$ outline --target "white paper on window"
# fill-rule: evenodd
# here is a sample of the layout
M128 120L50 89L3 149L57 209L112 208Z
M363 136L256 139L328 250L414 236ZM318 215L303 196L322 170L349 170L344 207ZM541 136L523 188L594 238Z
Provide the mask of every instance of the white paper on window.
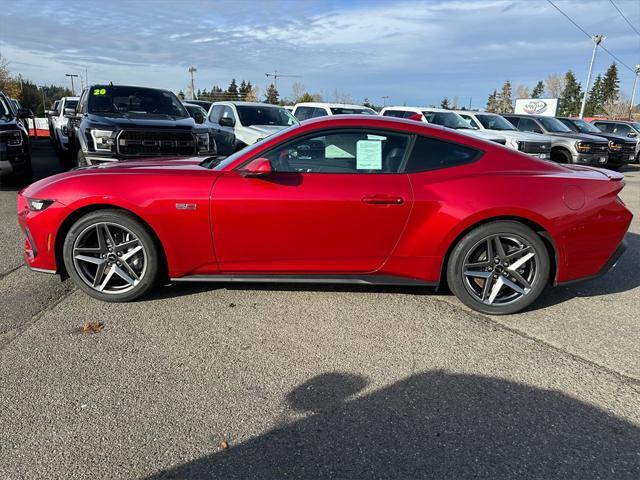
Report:
M359 170L382 170L382 142L379 140L360 140L357 142L356 163L356 168Z

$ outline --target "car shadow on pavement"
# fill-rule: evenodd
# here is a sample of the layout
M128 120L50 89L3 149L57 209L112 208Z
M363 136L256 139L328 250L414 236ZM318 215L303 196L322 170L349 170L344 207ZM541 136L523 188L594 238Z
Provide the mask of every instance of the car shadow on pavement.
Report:
M540 389L501 379L436 371L430 371L414 375L383 389L356 396L369 383L365 377L349 373L333 372L317 376L295 388L286 397L287 407L307 416L300 420L284 421L257 437L235 445L230 439L230 448L148 476L148 480L241 479L272 479L281 478L314 479L432 478L437 479L488 478L495 479L529 478L589 480L599 478L640 479L640 427L557 391Z
M627 232L625 238L628 244L628 248L618 261L615 267L603 276L590 280L566 286L559 286L555 288L548 289L529 310L533 310L558 304L576 297L584 297L599 296L624 292L631 290L640 286L640 241L640 235L632 232Z

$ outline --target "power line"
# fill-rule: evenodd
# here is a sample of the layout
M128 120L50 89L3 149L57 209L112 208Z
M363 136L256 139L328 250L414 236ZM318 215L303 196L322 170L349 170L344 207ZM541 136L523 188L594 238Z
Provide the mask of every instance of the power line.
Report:
M640 36L640 32L636 28L628 19L624 14L614 2L613 0L609 0L610 2L613 6L623 18L626 22L631 28L637 34Z
M551 0L546 1L551 5L568 20L591 40L592 36L563 11ZM601 45L599 46L620 64L626 68L633 73L636 71L622 61L614 54L605 47Z

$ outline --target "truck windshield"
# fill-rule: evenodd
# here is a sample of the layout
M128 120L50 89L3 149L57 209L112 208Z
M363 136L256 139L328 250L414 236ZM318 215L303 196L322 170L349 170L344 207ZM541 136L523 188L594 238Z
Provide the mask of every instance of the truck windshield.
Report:
M240 122L243 126L261 125L274 126L289 126L299 123L286 109L279 107L274 107L254 105L235 105L239 116Z
M594 133L592 134L604 133L600 129L593 125L580 119L569 120L575 125L579 132L584 133Z
M555 118L551 117L538 117L538 120L548 132L561 133L571 132L571 129Z
M423 114L426 120L431 123L454 129L472 129L470 126L461 116L454 112L436 112L424 111Z
M9 105L4 96L0 96L0 117L7 118L12 118L12 111Z
M163 115L182 118L189 117L189 114L174 94L168 91L148 88L121 86L93 86L89 92L88 112L92 113L109 114L136 114Z
M484 128L494 130L508 131L517 130L510 122L503 117L498 115L493 115L475 114L476 118L480 121Z
M71 108L75 109L77 107L78 101L76 100L67 100L64 105L64 108Z

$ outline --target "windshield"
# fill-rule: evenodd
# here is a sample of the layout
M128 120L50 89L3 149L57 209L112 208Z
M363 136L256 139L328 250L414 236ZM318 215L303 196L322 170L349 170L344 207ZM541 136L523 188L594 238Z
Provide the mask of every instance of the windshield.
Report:
M580 119L573 119L568 121L572 122L575 125L579 132L584 133L592 133L596 134L603 133L600 129L593 125Z
M375 115L378 114L372 109L365 107L360 108L344 107L330 107L331 113L335 115L352 114Z
M470 125L464 120L461 116L454 112L434 112L424 111L423 114L426 120L431 123L454 129L471 129Z
M67 108L69 108L76 109L78 102L78 100L67 100L64 105L65 110Z
M122 86L93 86L89 92L89 102L88 109L90 113L138 114L161 115L184 118L189 116L187 111L174 94L168 91L146 88Z
M632 122L631 124L635 130L638 130L636 131L640 132L640 122Z
M0 96L0 117L7 118L12 118L12 111L9 105L4 96Z
M476 118L480 121L484 128L489 129L506 131L517 130L510 122L503 117L498 115L494 115L476 114Z
M289 126L299 123L286 109L279 107L252 105L235 105L239 116L240 122L243 126L261 125L276 126Z
M565 125L557 119L552 117L538 117L537 119L543 126L547 131L552 132L560 133L571 132L571 129Z

